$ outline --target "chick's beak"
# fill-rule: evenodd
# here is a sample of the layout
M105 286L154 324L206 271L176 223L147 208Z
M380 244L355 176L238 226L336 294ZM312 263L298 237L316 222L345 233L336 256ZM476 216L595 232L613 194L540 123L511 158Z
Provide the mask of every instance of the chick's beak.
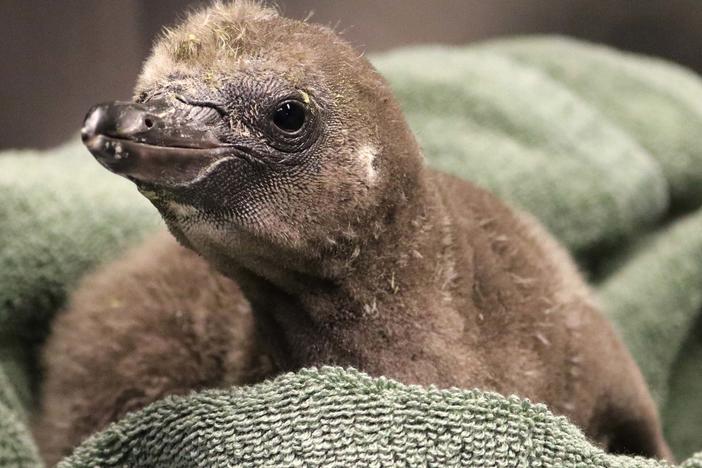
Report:
M211 130L212 108L193 112L192 108L179 108L164 99L151 101L144 104L118 101L96 105L87 113L81 132L83 142L96 159L108 170L136 181L164 185L184 185L197 178L206 168L229 153L229 147L218 140Z

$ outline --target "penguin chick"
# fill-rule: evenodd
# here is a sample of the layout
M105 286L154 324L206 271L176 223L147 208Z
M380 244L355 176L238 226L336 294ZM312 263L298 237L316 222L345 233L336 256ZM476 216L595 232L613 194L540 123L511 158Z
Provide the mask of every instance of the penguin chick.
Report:
M388 85L363 57L326 27L288 19L251 3L216 4L191 16L157 43L137 83L135 102L117 102L95 106L87 116L82 134L85 144L104 167L133 181L159 210L173 235L224 275L237 281L250 303L263 341L277 368L287 370L323 365L349 366L411 384L485 389L525 397L567 417L608 450L664 458L671 455L662 436L656 409L637 366L597 306L569 257L537 223L515 212L491 194L471 184L429 169Z
M187 393L194 390L260 381L273 372L271 362L256 343L250 307L234 282L216 273L195 253L182 247L167 233L160 233L114 262L87 276L72 296L68 306L55 320L50 337L43 350L44 377L41 394L41 407L33 430L44 461L51 467L88 436L130 411L138 409L167 395Z

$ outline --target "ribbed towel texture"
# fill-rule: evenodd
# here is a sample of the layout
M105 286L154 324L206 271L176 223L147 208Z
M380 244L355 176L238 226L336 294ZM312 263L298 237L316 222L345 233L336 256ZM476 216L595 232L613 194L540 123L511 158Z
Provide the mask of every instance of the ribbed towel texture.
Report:
M669 442L685 468L702 467L702 433L702 118L702 83L696 75L671 64L562 38L540 37L504 40L457 48L425 47L397 50L372 59L392 84L431 164L484 186L536 215L574 252L601 296L601 301L639 363L660 406ZM605 454L588 443L577 429L542 406L475 390L440 390L409 387L384 379L372 379L351 369L306 369L250 387L207 391L183 397L167 398L127 417L85 442L62 466L420 466L659 467L659 462ZM30 351L41 339L50 320L80 276L100 262L108 260L161 223L157 214L129 183L100 168L76 140L50 152L19 151L0 153L0 466L41 466L27 427L37 378Z
M80 447L60 468L76 467L157 466L181 467L208 466L309 466L332 467L394 466L479 467L522 467L541 466L564 467L662 467L666 465L652 460L608 455L589 444L582 434L563 418L554 416L542 405L534 405L514 397L507 398L491 393L466 390L441 390L407 386L383 378L373 379L356 371L336 368L304 369L252 387L207 391L188 397L169 397L136 414L129 415ZM688 461L683 468L700 467L699 462Z

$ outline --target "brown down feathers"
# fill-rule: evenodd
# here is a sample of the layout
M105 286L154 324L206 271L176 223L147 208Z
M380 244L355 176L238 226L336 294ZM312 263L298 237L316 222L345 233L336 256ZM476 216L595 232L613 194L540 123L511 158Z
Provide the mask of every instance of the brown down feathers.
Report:
M652 400L637 366L602 314L567 253L530 217L515 212L483 189L425 167L419 149L387 85L364 59L326 28L283 18L250 2L219 4L191 15L185 24L168 32L157 45L139 80L136 94L165 83L174 70L201 82L271 57L299 83L312 74L333 90L327 104L354 118L329 121L329 146L320 149L321 168L302 182L284 180L270 187L286 192L272 208L260 196L248 200L258 217L250 227L182 224L167 201L153 200L178 240L203 256L199 257L162 233L86 278L57 320L43 354L46 372L42 409L36 432L44 456L53 463L84 438L124 414L168 394L259 381L278 372L325 364L347 366L414 384L478 388L526 397L568 417L595 441L612 451L670 458ZM289 43L290 64L280 54L281 32L302 39ZM321 88L312 88L311 96L322 96Z

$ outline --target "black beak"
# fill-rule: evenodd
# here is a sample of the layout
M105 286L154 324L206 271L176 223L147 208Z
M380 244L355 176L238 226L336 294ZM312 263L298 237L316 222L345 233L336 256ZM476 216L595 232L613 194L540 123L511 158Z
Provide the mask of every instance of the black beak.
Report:
M81 133L83 142L96 159L105 167L113 172L139 182L144 182L160 185L185 185L198 178L209 166L231 153L231 147L220 141L211 130L214 122L222 118L213 108L190 106L162 99L143 104L117 101L94 106L87 113Z

